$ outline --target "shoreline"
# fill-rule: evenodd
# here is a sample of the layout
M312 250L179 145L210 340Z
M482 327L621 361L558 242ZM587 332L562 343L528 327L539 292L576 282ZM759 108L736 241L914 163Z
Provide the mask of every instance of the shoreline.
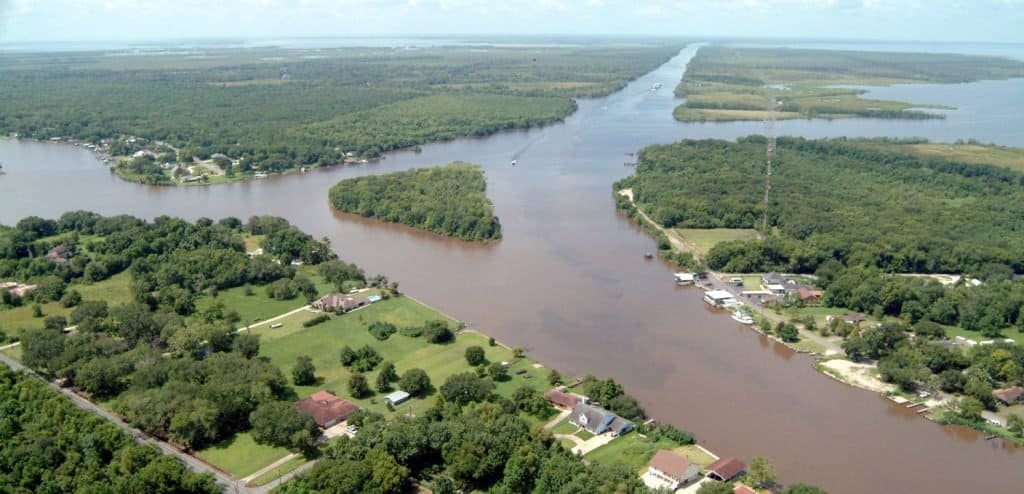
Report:
M833 380L854 388L874 393L895 403L902 404L900 400L913 401L902 396L896 386L882 381L870 374L877 371L877 363L868 364L860 363L848 359L843 352L826 348L825 354L799 348L794 344L784 341L775 335L765 333L756 323L743 325L774 342L781 344L798 354L805 354L813 358L811 367L820 374ZM1024 446L1024 441L1011 436L1004 427L993 428L984 422L977 423L954 417L948 417L955 396L940 400L920 398L920 404L930 403L919 413L923 418L941 426L950 425L960 425L988 435L988 439L997 436L1005 442L1018 447ZM635 204L631 189L614 190L614 195L629 199L626 203L635 214L627 214L646 231L651 227L668 239L674 251L685 252L699 260L698 253L685 242L666 230L655 222ZM780 316L773 314L766 308L751 304L743 304L759 317L775 322L785 320ZM731 287L720 273L708 271L712 287L716 284L727 288ZM802 342L806 340L818 343L803 326L798 326ZM672 259L662 259L672 263Z

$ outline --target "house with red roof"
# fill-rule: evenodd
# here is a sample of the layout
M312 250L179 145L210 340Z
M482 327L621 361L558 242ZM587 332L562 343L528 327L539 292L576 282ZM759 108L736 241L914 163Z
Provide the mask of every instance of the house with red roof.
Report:
M356 404L347 401L338 397L331 391L318 391L311 396L296 403L296 408L312 417L319 427L325 429L335 425L344 421L355 411L359 408Z
M659 450L650 460L647 472L642 477L644 484L653 489L666 489L673 490L690 483L700 478L700 467L689 460L668 450Z
M724 482L729 482L745 470L746 466L744 462L731 456L721 458L710 465L707 469L707 477L716 480Z

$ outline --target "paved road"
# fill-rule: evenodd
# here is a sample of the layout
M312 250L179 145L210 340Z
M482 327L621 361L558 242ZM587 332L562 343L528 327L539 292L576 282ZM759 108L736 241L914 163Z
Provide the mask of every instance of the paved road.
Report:
M198 473L209 473L213 475L218 483L228 492L248 493L252 491L240 485L225 474L214 469L195 458L177 449L162 441L157 440L130 426L114 415L67 389L61 388L12 359L0 354L0 361L15 371L23 372L45 383L51 388L64 395L76 406L82 409L99 415L133 436L138 443L157 445L165 454L174 455L183 461L188 468Z

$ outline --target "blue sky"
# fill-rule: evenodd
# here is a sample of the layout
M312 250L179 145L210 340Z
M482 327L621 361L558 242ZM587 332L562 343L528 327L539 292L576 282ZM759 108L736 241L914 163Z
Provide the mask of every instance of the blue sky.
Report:
M102 40L141 40L214 37L258 39L303 36L414 35L435 34L599 34L828 38L940 41L1024 42L1024 0L516 0L0 0L0 42Z

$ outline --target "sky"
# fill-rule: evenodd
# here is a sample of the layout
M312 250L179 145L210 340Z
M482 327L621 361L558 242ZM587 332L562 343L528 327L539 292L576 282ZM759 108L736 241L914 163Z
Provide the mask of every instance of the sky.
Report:
M918 41L1024 42L1024 0L543 0L0 0L0 43L211 38L256 39L299 37L455 35L631 35L800 38Z

